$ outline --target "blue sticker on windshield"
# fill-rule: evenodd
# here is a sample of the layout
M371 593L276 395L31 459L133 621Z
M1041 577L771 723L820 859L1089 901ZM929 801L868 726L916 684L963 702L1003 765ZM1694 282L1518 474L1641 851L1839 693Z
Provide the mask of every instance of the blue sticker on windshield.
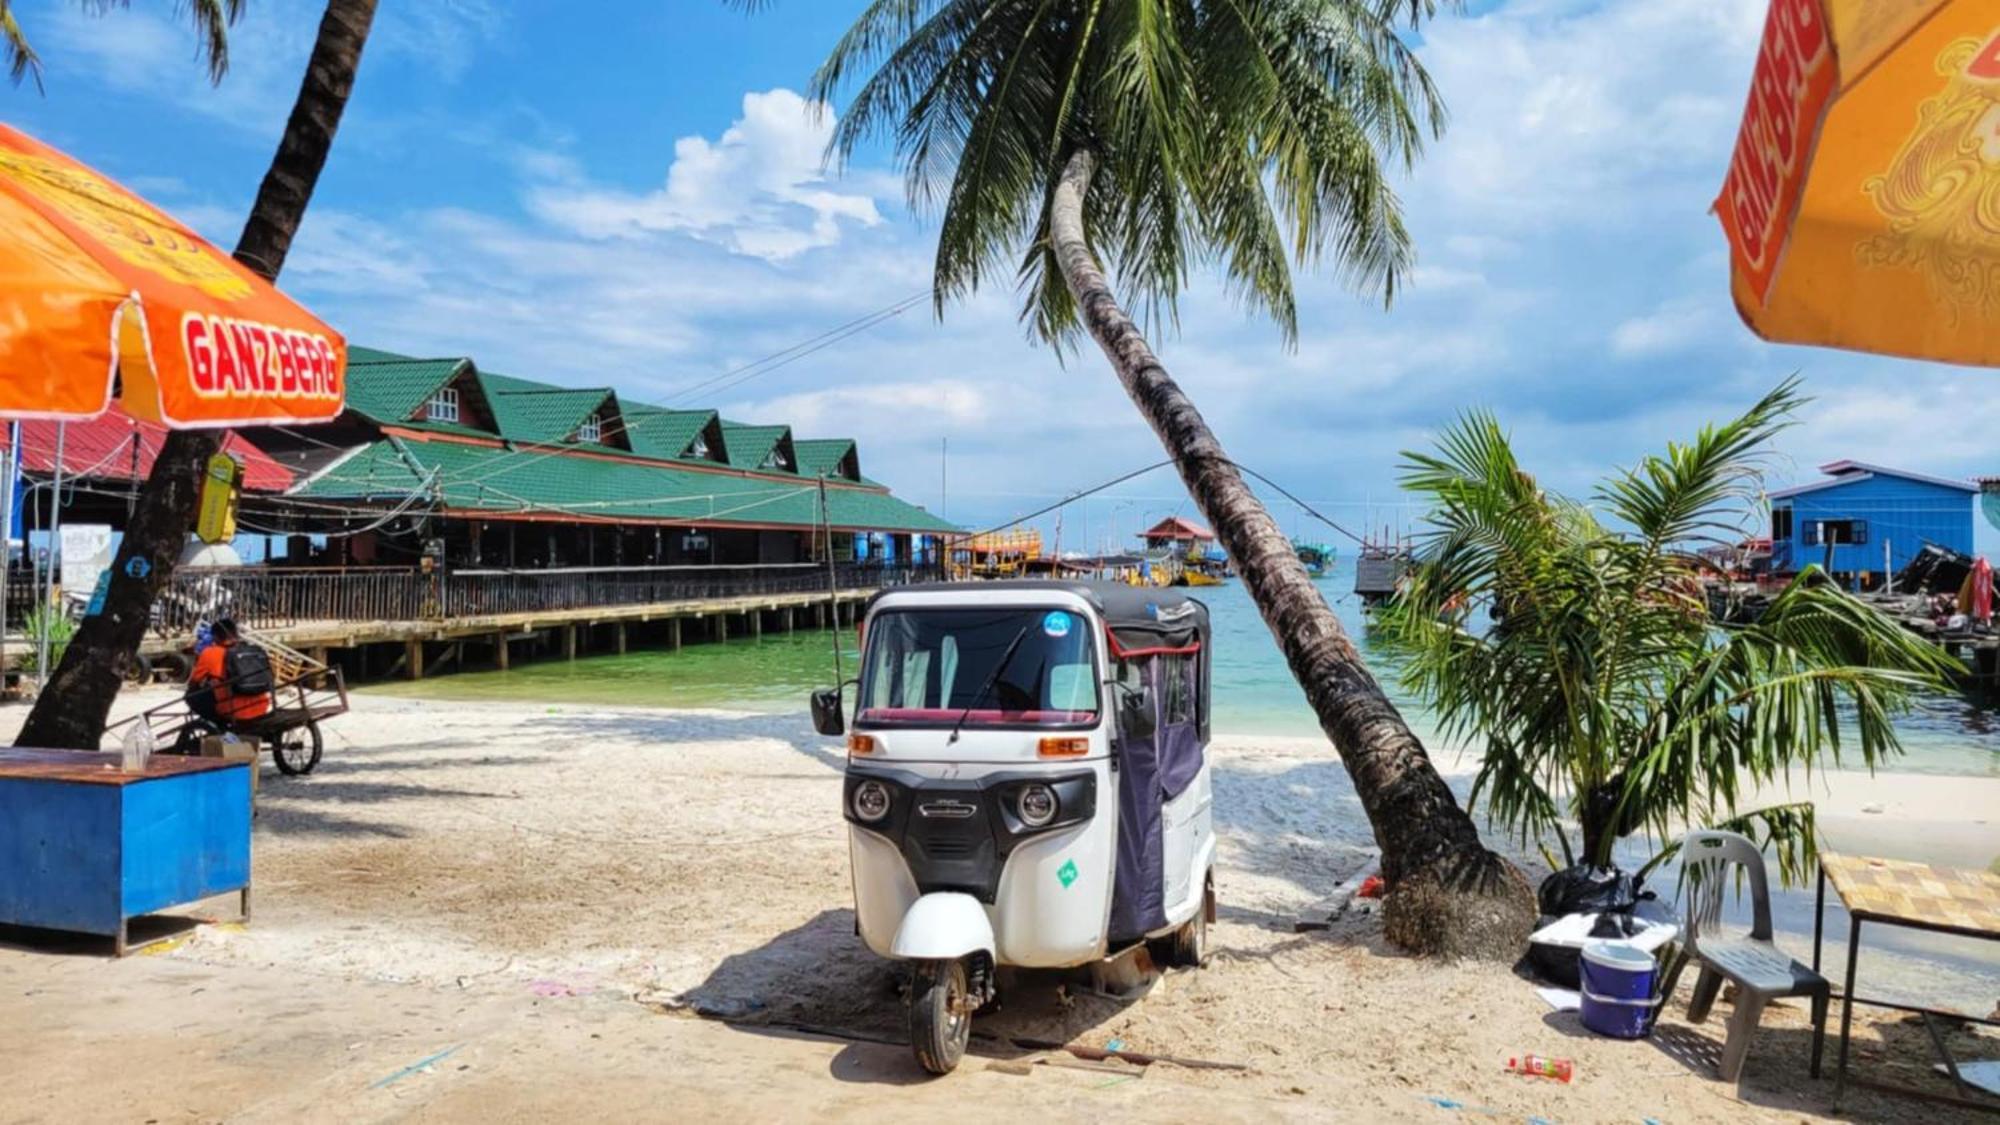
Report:
M1071 628L1071 619L1068 613L1061 611L1051 611L1045 615L1042 623L1045 634L1051 637L1060 638L1068 635Z

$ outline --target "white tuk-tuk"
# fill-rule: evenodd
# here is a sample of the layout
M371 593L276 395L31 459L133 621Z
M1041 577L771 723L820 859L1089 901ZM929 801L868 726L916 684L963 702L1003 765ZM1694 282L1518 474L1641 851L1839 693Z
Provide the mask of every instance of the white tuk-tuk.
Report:
M1212 799L1208 762L1209 625L1206 607L1178 590L1060 581L946 583L887 591L872 599L863 618L863 656L844 785L858 930L876 954L914 963L909 1018L912 1048L927 1071L948 1073L965 1050L973 1011L992 999L996 967L1066 968L1087 965L1147 940L1169 964L1200 965L1214 909ZM845 730L838 688L813 697L814 726L828 736Z

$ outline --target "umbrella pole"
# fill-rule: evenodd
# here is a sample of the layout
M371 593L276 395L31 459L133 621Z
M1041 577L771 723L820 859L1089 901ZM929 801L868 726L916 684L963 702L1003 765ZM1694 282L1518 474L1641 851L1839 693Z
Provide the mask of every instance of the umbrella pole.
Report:
M15 519L15 496L19 465L20 423L9 424L7 449L0 470L0 488L4 488L4 495L0 495L0 656L4 656L5 645L8 634L6 617L7 597L7 583L11 573L12 556L11 551L12 535Z
M37 695L46 687L49 670L49 633L54 595L54 578L60 532L62 497L62 478L66 441L66 422L59 422L57 428L56 449L50 499L50 518L48 528L47 564L44 569L41 625L38 646L37 679Z

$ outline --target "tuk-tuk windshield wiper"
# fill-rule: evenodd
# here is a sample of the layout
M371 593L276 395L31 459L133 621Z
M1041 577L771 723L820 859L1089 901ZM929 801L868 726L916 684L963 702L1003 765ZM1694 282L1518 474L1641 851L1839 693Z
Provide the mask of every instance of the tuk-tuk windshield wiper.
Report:
M974 711L999 681L1029 632L1029 626L1023 625L1016 633L1000 657L993 670L958 717L947 740L947 745L953 745L958 741L963 727Z

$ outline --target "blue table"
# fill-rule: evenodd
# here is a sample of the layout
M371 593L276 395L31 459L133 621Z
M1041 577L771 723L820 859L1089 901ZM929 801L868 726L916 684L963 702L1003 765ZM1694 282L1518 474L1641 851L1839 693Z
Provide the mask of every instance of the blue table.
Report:
M127 952L127 924L133 918L231 891L239 892L243 917L250 915L251 762L154 755L143 772L120 771L116 754L0 748L0 923L97 934L113 938L118 956Z

